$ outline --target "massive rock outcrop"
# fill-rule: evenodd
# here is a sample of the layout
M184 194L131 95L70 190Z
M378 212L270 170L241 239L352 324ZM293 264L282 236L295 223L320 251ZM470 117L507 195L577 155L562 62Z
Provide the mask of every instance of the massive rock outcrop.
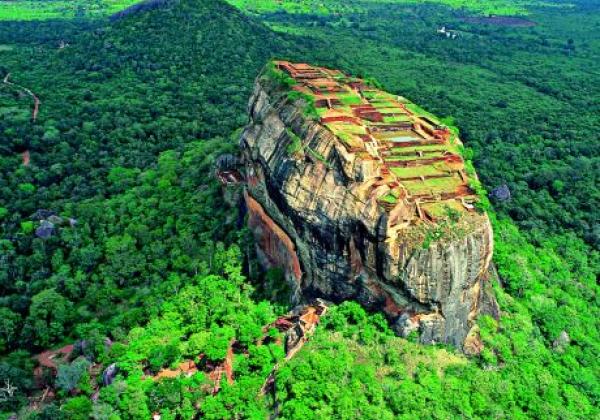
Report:
M259 257L266 266L278 266L284 269L296 303L306 297L322 297L334 301L354 299L370 309L383 311L402 336L418 330L423 343L446 342L471 351L479 347L474 321L483 304L495 306L494 298L485 294L485 283L493 247L492 231L486 214L477 209L477 179L469 163L466 168L460 153L462 146L455 133L406 99L370 87L362 80L349 77L337 71L285 62L274 62L258 79L249 105L250 122L242 134L241 145L246 184L245 192L249 224L256 237Z

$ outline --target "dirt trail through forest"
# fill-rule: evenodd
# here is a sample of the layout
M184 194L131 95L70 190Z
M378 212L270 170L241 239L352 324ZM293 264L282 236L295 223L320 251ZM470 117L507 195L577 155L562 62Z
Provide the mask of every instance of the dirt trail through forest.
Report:
M10 82L9 79L11 74L7 73L2 81L5 85L13 87L28 94L33 100L34 106L32 112L31 118L32 124L36 122L41 102L35 93L29 89L14 83ZM22 164L25 166L29 166L30 162L30 153L28 149L21 153L22 159Z
M37 96L29 89L9 81L10 73L7 73L3 80L3 83L16 88L28 94L32 98L34 103L34 107L32 113L32 122L35 123L39 112L39 108L41 104L41 102Z

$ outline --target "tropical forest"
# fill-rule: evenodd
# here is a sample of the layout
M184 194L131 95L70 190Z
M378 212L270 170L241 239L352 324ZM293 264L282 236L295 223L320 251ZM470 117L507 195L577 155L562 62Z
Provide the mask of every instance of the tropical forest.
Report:
M0 0L0 420L369 419L598 419L600 411L600 2L591 0Z

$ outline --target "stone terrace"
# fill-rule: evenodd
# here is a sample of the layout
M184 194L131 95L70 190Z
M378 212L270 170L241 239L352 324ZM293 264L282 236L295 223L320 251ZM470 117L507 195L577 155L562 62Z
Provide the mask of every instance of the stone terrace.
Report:
M473 211L477 197L468 185L469 179L465 171L464 162L459 152L460 140L450 129L403 98L369 86L363 80L347 76L340 71L283 61L277 61L275 66L297 82L292 89L312 96L322 125L336 135L348 154L372 169L364 172L361 180L367 186L363 192L366 198L375 195L379 204L391 213L402 204L415 208L416 217L428 222L435 222L448 217L450 210L457 214Z

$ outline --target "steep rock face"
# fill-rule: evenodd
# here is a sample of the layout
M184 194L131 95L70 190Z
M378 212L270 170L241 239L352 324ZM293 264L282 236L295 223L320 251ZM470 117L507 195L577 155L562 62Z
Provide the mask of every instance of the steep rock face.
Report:
M396 170L396 149L402 159L416 147L390 148L387 143L405 138L387 136L386 131L398 133L397 124L385 123L367 107L380 102L370 99L378 92L356 79L350 79L338 72L303 65L295 68L289 63L277 63L277 67L258 79L249 106L250 122L242 134L241 145L246 181L245 197L249 214L249 225L255 234L260 258L265 265L283 267L293 292L292 300L298 302L304 297L321 297L338 302L353 298L370 310L383 310L398 333L405 336L418 329L423 343L446 342L462 348L470 331L470 343L477 333L473 320L479 314L481 303L494 298L482 295L493 248L492 232L487 216L474 210L475 196L466 185L459 185L450 192L436 188L458 180L468 178L452 153L427 150L456 141L420 126L432 121L422 121L399 102L385 102L384 116L395 106L399 109L396 119L408 118L413 135L425 151L414 151L418 163L405 164L416 171ZM421 175L425 165L438 165L436 159L453 167L444 175ZM353 145L342 130L365 130L358 134L365 147ZM361 102L349 106L337 100L335 95L356 94ZM319 115L307 115L307 102L313 102ZM315 79L322 84L312 90Z

